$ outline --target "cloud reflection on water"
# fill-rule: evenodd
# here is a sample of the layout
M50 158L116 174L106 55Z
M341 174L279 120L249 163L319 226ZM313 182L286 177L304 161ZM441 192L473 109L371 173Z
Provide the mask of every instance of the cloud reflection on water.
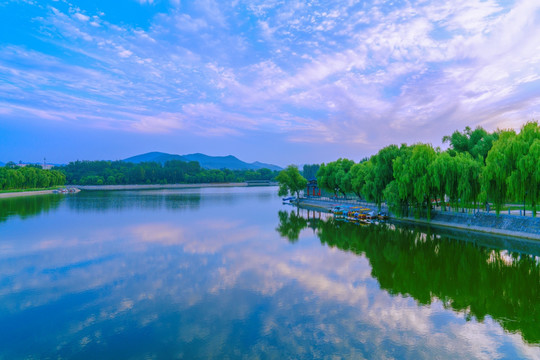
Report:
M488 318L482 323L464 320L463 315L444 309L439 300L428 306L420 306L410 297L389 295L386 291L381 291L366 257L321 245L312 231L301 231L298 244L290 244L276 235L274 223L254 225L233 212L226 214L177 218L161 212L159 221L143 216L97 228L89 224L56 235L31 232L3 239L0 254L0 316L9 324L31 310L39 312L61 305L57 312L64 312L51 334L40 335L59 340L59 354L98 354L120 335L133 349L120 348L138 357L160 355L149 343L159 344L172 354L216 357L240 351L249 358L261 353L278 355L297 354L299 358L323 357L332 354L345 357L381 357L430 358L437 353L440 357L501 358L501 344L511 344L521 356L538 357L538 348L525 347L519 336L505 333L498 324ZM141 332L148 335L137 343Z

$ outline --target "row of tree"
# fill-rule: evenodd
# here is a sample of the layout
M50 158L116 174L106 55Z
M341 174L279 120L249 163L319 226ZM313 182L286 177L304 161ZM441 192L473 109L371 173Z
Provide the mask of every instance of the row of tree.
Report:
M463 133L456 131L452 136L444 137L443 141L451 142L448 151L435 150L430 144L400 145L389 145L368 159L359 163L344 158L327 164L322 164L317 174L318 185L327 191L344 194L353 193L359 197L376 203L379 207L384 200L396 211L403 213L408 211L411 206L420 211L425 210L429 218L432 203L441 201L443 208L446 204L445 197L455 207L476 206L478 202L492 202L498 214L505 203L509 201L530 204L536 217L536 209L540 196L540 130L538 122L527 122L518 134L512 130L497 131L490 134L480 127L473 131L467 127Z
M56 168L65 174L68 184L89 185L157 184L194 183L208 183L241 182L255 180L273 180L279 172L267 169L249 170L232 170L226 169L218 170L214 169L210 170L201 168L200 164L194 161L188 162L173 160L163 164L155 162L134 163L119 161L80 161L72 162L65 166Z
M54 170L44 170L35 166L29 166L21 167L15 166L11 167L5 166L7 167L0 167L0 190L34 189L39 188L45 188L64 185L66 180L65 176L62 172Z
M409 146L405 144L387 146L374 155L357 163L348 159L340 159L320 166L317 172L317 179L319 187L336 195L356 194L360 198L376 203L380 207L385 201L393 211L399 214L408 214L411 207L415 209L417 214L425 212L429 219L432 203L440 204L445 210L447 202L454 208L476 206L480 203L486 204L493 203L498 215L506 202L517 202L530 205L536 217L536 206L540 199L540 129L538 123L533 121L525 124L517 134L514 130L500 130L490 133L479 127L473 131L468 127L462 132L456 131L450 136L445 136L442 142L449 142L449 150L443 151L428 144L419 143ZM299 178L300 172L290 166L277 177L280 184L280 195L299 193L305 186L306 182Z

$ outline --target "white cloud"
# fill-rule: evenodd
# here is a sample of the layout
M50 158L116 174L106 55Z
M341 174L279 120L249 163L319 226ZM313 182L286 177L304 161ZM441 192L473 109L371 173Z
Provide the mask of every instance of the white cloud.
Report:
M89 21L90 17L86 15L80 13L76 13L75 12L74 17L77 19L84 22Z
M13 62L0 61L0 67L17 91L0 88L0 93L11 98L31 94L45 96L37 103L59 104L31 84L54 85L54 93L67 101L75 88L76 98L96 101L104 106L102 112L129 114L121 118L136 119L137 126L127 126L127 130L149 131L153 127L172 132L187 128L199 135L208 126L207 134L240 134L260 129L276 133L286 132L290 141L349 143L352 152L358 145L375 147L382 142L425 141L439 142L441 137L458 126L483 124L492 129L498 125L527 120L540 111L534 90L539 87L540 47L536 39L540 37L539 4L530 0L508 5L495 1L423 2L391 5L376 2L369 6L353 1L340 1L325 5L299 1L237 1L232 4L207 0L188 6L175 1L169 12L161 12L150 18L148 27L108 22L108 17L101 13L92 14L89 9L65 10L60 4L40 19L43 39L62 50L79 56L87 70L75 69L68 59L56 58L51 63L55 70L35 64L18 77L20 70ZM182 127L169 116L163 121L153 118L157 114L177 114L182 120ZM74 103L63 104L64 113L84 112ZM188 125L187 115L200 122L200 126ZM142 108L150 117L143 121L138 108ZM140 0L141 5L154 5L154 1ZM56 107L47 113L62 113ZM193 111L205 104L199 114ZM96 99L100 94L109 100Z

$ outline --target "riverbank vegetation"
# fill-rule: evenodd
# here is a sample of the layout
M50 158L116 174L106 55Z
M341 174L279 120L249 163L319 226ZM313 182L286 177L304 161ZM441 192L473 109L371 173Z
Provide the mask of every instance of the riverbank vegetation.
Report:
M55 168L65 174L67 184L86 185L119 185L142 184L217 183L250 181L257 180L273 180L279 172L267 169L249 170L231 170L227 169L217 170L203 169L197 161L186 162L178 160L171 160L163 164L156 162L133 163L120 161L80 161L72 162L65 166Z
M37 166L33 166L29 165L24 167L13 166L0 167L0 191L27 190L32 190L45 189L64 185L66 180L65 176L62 172L55 170L44 170Z
M476 208L482 204L489 208L489 203L493 204L498 215L507 202L520 203L531 208L536 217L536 207L540 199L540 129L537 121L525 123L518 134L513 130L500 130L490 133L479 127L473 131L468 127L462 132L456 131L450 136L445 136L442 141L450 143L448 150L444 151L429 144L420 143L412 145L391 145L382 149L376 154L358 163L348 159L340 159L320 166L317 175L318 185L323 189L337 195L354 194L363 199L374 202L379 206L385 201L393 211L401 215L408 215L412 209L416 215L425 214L429 219L432 206L441 206L444 210L448 204L453 208Z
M300 197L300 191L304 190L308 183L308 182L300 173L297 167L290 165L286 169L281 171L276 178L279 184L279 188L278 193L281 196L285 196L289 194L295 194L297 198Z

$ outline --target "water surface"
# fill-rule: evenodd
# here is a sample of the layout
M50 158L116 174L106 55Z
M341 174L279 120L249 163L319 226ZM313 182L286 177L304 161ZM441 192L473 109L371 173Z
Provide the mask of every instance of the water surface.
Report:
M327 215L282 205L275 188L205 188L197 189L84 192L74 195L57 195L0 200L0 359L51 358L103 359L192 358L377 358L416 359L423 358L540 359L540 248L539 243L386 223L371 227L337 222Z

